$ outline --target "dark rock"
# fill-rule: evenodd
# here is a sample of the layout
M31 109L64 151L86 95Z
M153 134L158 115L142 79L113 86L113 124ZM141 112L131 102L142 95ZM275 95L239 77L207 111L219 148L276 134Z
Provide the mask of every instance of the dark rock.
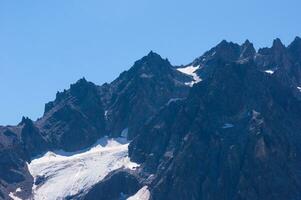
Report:
M99 138L105 134L105 126L104 111L102 103L99 97L97 86L90 82L88 82L83 78L76 83L71 85L70 90L66 90L62 93L58 93L55 101L48 104L45 109L46 112L42 118L35 123L49 144L52 148L63 149L67 151L75 151L87 147L95 142Z
M283 85L275 78L270 77L253 67L254 62L242 65L226 63L217 67L212 77L200 83L193 87L187 100L177 107L169 108L174 111L164 111L162 115L158 115L154 120L141 129L141 134L130 144L130 154L131 158L141 163L145 170L150 170L158 176L152 184L152 199L299 199L301 194L299 189L301 185L299 171L301 150L299 144L301 137L299 130L301 130L301 102L296 99L288 87ZM231 126L224 126L231 122Z
M142 187L139 182L139 180L136 175L133 174L129 172L120 170L118 170L110 174L103 180L95 185L88 193L84 195L81 199L88 200L118 200L122 197L132 196L134 194Z
M30 160L31 157L36 156L42 152L47 150L48 147L46 142L42 136L38 128L36 128L33 121L28 118L24 118L24 116L20 124L22 126L21 135L21 142L23 146L24 150L25 153L26 151L27 156L27 160Z
M108 123L107 132L114 136L119 136L124 129L128 129L128 138L130 139L134 137L138 134L137 130L154 114L172 98L186 97L189 87L184 84L186 82L191 81L191 77L185 75L177 71L168 61L163 59L157 54L151 51L148 55L135 62L134 66L128 71L124 72L114 81L110 84L112 97L111 98L107 109L108 115Z
M123 73L113 82L97 86L83 78L62 92L57 92L55 100L46 104L44 116L35 122L23 116L21 123L16 126L0 127L0 198L8 198L8 194L21 185L28 189L27 194L22 194L24 199L29 198L33 182L26 165L36 155L48 150L61 149L68 151L75 151L89 146L102 136L117 137L122 135L133 140L128 148L131 159L141 164L140 170L133 172L122 170L114 171L93 187L67 199L115 199L124 198L135 193L144 185L149 185L152 199L201 199L206 200L222 199L227 200L258 199L301 199L301 132L301 93L298 89L301 85L301 39L298 37L286 48L279 39L274 40L272 47L260 49L257 54L252 44L247 40L244 44L240 45L231 42L223 41L190 64L194 66L200 66L196 73L204 80L190 88L184 83L192 81L191 77L181 73L166 60L153 52L137 61L131 69ZM47 180L43 177L37 177L35 185ZM264 73L265 70L274 70L273 74ZM179 101L170 101L170 99L182 99Z

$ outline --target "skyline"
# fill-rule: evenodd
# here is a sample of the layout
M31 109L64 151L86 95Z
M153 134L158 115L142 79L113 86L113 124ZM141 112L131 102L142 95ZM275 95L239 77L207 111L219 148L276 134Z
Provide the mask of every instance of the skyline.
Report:
M54 99L56 91L61 91L82 77L99 85L114 80L121 72L130 68L134 62L142 57L152 50L170 61L174 65L187 64L217 44L224 39L241 44L248 38L254 45L256 49L263 47L271 47L274 38L280 38L286 46L297 36L301 36L301 28L298 23L301 15L297 9L301 6L301 2L294 0L283 2L268 1L262 2L258 0L246 3L235 0L225 2L211 1L205 1L201 2L194 0L187 2L160 1L134 0L129 3L119 0L108 2L99 2L94 0L83 2L77 1L61 2L57 0L49 2L40 2L32 0L23 2L5 0L0 2L0 57L0 88L3 96L0 101L0 125L14 125L21 121L22 116L27 116L33 120L42 116L44 104Z

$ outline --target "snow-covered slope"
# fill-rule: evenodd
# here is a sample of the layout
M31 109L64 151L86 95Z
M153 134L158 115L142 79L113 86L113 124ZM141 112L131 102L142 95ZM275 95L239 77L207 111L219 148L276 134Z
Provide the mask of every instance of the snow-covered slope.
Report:
M21 189L20 188L16 188L18 189L14 192L10 192L9 194L9 198L10 197L14 200L21 200L21 198L17 197L15 193L20 192L21 192Z
M189 75L193 77L193 81L192 82L184 83L187 85L192 86L192 85L201 81L203 80L195 73L197 69L198 71L199 67L200 66L186 66L188 67L181 68L177 68L177 70L185 74Z
M34 178L37 185L34 185L33 190L34 200L54 200L61 199L68 196L76 194L80 192L84 192L89 188L101 180L110 172L123 167L133 169L139 165L131 162L128 156L128 143L124 138L110 139L105 137L101 139L92 147L83 151L70 153L61 151L53 152L48 152L44 155L33 160L28 166L30 172Z
M147 186L142 187L135 195L134 195L126 199L129 200L149 200L150 196L150 191L149 191Z

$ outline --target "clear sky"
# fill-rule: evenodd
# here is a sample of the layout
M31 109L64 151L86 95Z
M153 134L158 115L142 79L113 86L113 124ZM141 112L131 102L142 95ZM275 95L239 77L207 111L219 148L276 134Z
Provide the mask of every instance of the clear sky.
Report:
M68 88L69 84L84 76L88 80L98 84L112 81L121 72L127 69L137 60L152 50L167 58L175 65L187 64L223 39L241 43L248 38L254 43L255 47L270 46L274 38L279 37L286 44L292 41L296 35L301 36L301 0L295 0L134 0L0 0L0 9L0 125L17 124L23 115L35 119L42 115L45 103L54 99L56 91Z

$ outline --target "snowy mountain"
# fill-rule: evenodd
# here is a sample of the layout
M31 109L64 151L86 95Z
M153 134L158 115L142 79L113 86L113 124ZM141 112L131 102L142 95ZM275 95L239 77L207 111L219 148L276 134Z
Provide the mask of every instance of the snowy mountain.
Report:
M83 150L79 152L67 152L63 151L49 152L38 158L34 158L28 166L29 172L34 178L35 184L33 187L33 198L39 200L47 199L52 200L61 199L81 193L85 193L92 186L103 179L111 172L117 169L124 168L134 169L139 166L129 160L128 153L128 142L125 138L109 139L106 137L99 140L94 146L86 150Z
M175 67L166 59L153 52L134 63L133 67L122 73L115 81L98 86L83 78L62 92L57 92L55 100L46 104L44 115L36 122L24 117L17 126L0 127L0 199L83 199L87 200L148 199L160 200L173 199L222 199L226 200L257 199L301 199L301 92L301 40L298 36L287 48L279 39L274 40L272 47L256 50L248 40L241 45L224 41L186 65Z

